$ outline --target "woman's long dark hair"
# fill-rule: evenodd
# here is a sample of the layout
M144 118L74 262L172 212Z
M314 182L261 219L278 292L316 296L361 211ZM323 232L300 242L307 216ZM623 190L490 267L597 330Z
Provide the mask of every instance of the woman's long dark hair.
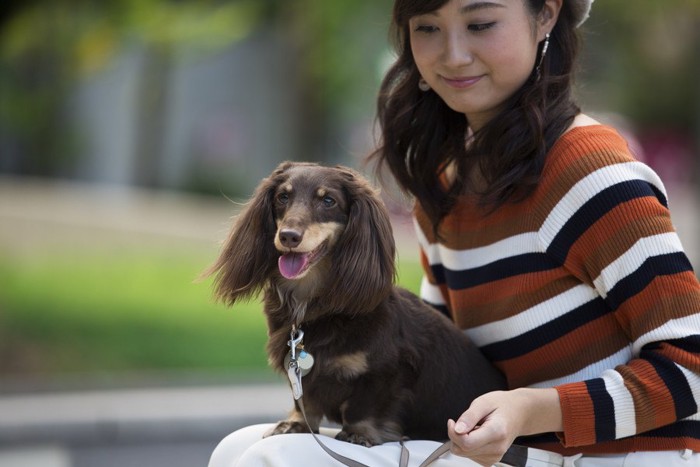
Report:
M499 114L475 134L467 147L465 143L468 122L464 115L449 108L434 91L423 92L417 87L420 76L412 56L408 25L410 17L437 10L449 0L396 0L393 12L392 34L398 58L385 77L380 88L377 118L380 126L382 139L378 148L369 158L378 160L378 171L384 164L389 169L401 188L416 198L431 220L435 231L461 194L478 191L482 207L493 210L505 203L522 199L533 190L539 179L547 152L570 125L580 110L572 98L573 69L578 51L579 40L568 2L564 1L557 23L551 34L550 45L543 62L539 79L535 70L527 81L505 104ZM469 184L469 174L475 167L479 170L487 188L479 190ZM454 182L447 188L441 180L445 168L451 164L456 168ZM542 11L544 0L523 0L533 17Z

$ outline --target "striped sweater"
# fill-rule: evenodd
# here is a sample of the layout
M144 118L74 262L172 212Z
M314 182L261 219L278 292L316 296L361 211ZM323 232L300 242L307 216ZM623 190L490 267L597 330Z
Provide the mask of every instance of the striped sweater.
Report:
M422 298L448 314L505 374L511 387L556 387L559 393L565 431L520 439L521 443L566 454L687 449L700 450L700 286L671 223L665 190L658 176L647 166L633 159L625 141L612 128L600 125L576 128L562 136L549 153L538 189L523 202L508 204L487 215L480 213L473 198L465 195L440 225L440 241L433 234L431 223L418 204L414 212L425 275L421 288Z

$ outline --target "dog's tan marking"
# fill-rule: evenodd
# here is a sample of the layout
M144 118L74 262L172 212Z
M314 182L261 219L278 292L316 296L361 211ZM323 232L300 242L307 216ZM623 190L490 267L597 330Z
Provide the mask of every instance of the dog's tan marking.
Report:
M328 192L326 188L321 187L321 188L318 189L316 193L318 198L323 198L327 193Z
M328 368L331 372L335 373L344 378L351 379L355 378L367 372L369 367L366 352L357 352L350 354L342 355L331 360L328 364Z
M282 187L284 191L288 192L288 193L293 191L293 185L291 183L287 183Z
M325 222L309 225L306 229L302 241L293 251L298 252L311 252L320 246L324 241L328 241L328 246L333 247L344 227L342 224L335 222ZM282 245L278 233L274 240L276 248L280 251L286 251L290 250ZM286 227L278 222L277 224L278 230Z

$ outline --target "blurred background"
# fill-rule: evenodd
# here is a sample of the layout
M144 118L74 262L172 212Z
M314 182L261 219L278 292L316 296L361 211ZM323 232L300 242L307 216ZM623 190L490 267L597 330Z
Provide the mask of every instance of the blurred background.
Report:
M374 102L381 77L393 59L387 38L391 0L4 0L0 6L0 466L204 465L212 448L224 434L245 423L280 419L292 402L282 380L268 371L264 355L265 327L258 303L240 304L232 311L212 301L210 281L196 278L215 258L232 216L258 183L280 162L287 159L346 164L357 168L374 143ZM700 0L608 0L596 2L583 31L585 43L576 89L584 111L623 130L640 158L652 166L666 183L676 227L695 267L700 263L700 157ZM394 212L402 285L417 290L420 275L409 220L398 207Z

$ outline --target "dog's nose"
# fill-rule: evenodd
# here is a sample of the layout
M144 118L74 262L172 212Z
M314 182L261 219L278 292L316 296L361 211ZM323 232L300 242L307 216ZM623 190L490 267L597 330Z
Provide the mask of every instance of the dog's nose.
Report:
M291 229L284 229L279 232L279 239L281 244L285 247L290 248L294 248L298 246L301 242L303 238L303 234L297 230Z

